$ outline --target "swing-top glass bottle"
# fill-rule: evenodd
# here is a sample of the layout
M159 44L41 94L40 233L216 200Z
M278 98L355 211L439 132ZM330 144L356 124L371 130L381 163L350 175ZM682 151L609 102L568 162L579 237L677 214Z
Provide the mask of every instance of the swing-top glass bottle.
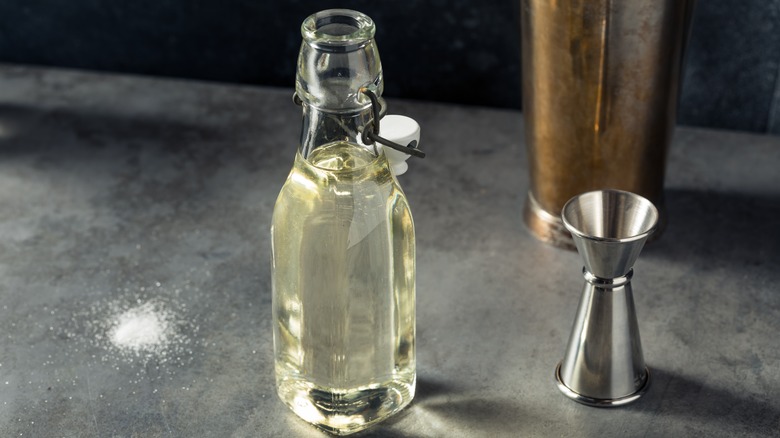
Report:
M350 10L327 10L308 17L302 25L303 42L299 54L295 99L303 109L303 130L292 170L275 204L272 228L273 325L278 396L300 417L332 433L343 435L359 431L399 411L413 399L415 388L415 255L414 228L408 204L382 149L363 145L359 140L362 130L372 122L372 105L364 90L381 97L383 82L381 66L374 38L375 28L371 18Z

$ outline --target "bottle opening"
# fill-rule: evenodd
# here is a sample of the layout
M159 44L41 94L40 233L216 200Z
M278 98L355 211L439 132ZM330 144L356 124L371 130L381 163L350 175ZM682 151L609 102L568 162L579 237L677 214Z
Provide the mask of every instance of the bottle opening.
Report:
M360 29L360 26L358 21L352 17L338 15L340 16L335 16L323 17L317 20L316 24L317 30L320 34L336 37L349 35Z
M313 46L326 51L345 51L354 50L365 45L374 37L375 29L373 21L366 15L356 11L345 9L329 9L309 16L303 23L301 30L304 40Z

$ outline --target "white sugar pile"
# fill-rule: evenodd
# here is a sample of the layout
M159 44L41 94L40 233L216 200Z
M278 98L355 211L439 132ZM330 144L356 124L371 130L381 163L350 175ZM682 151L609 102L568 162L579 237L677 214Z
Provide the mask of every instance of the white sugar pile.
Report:
M158 352L167 347L172 335L173 328L171 322L171 314L152 302L148 302L123 312L116 316L114 323L109 332L109 340L115 347L126 352L140 353L145 352Z
M166 373L172 372L176 367L183 366L193 359L194 349L200 345L198 335L199 328L189 308L179 297L179 289L167 290L158 283L153 290L157 296L151 296L145 292L145 287L140 287L140 293L134 293L127 288L117 297L96 301L84 306L66 321L57 337L68 339L76 352L83 349L91 352L92 358L117 368L124 365L152 364L157 371L164 364Z

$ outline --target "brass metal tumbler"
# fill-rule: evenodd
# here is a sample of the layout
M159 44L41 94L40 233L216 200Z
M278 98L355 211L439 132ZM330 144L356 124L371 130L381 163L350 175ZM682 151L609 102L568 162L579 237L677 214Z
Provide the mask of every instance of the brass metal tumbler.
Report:
M674 124L684 45L695 0L521 0L523 110L530 175L530 188L525 205L524 219L534 236L558 246L573 248L571 237L564 227L559 214L565 202L579 193L597 189L612 188L639 193L663 210L663 185L666 155Z

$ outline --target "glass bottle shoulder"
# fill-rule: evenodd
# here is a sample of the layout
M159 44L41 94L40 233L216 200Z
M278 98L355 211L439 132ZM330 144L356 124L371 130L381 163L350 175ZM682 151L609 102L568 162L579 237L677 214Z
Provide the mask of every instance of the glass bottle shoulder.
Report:
M387 159L381 151L378 155L369 147L347 142L334 142L314 149L304 158L299 150L296 154L293 167L282 190L282 194L289 189L298 192L307 192L311 195L323 194L331 192L337 196L358 196L373 187L381 191L400 191L401 189L391 172Z

